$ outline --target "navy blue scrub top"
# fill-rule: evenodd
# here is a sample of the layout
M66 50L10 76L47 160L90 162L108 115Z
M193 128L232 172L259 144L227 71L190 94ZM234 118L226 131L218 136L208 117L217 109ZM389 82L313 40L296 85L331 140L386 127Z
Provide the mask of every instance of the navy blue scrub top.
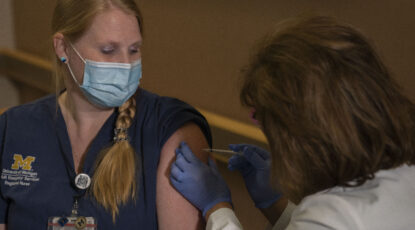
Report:
M42 229L47 229L48 216L70 216L74 198L79 192L71 183L70 172L74 173L74 168L70 142L64 120L56 101L54 94L31 103L12 108L0 116L0 135L1 173L0 223L6 223L9 230ZM79 200L79 215L96 217L99 230L112 229L158 229L156 206L156 177L161 149L169 137L179 128L187 122L193 122L198 125L211 146L211 136L209 127L204 117L189 105L179 100L167 97L161 97L139 88L137 95L137 112L132 125L128 130L131 144L140 158L140 171L137 181L139 188L138 198L121 207L115 224L113 224L111 214L98 205L94 199L88 193ZM95 160L100 150L112 144L113 135L117 112L114 112L105 123L88 149L82 171L92 176ZM65 166L64 155L69 160L70 170Z

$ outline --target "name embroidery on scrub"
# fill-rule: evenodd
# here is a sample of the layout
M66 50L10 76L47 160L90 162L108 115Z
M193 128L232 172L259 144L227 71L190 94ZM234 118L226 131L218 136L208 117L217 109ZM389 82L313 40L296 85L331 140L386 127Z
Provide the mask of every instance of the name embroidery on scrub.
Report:
M13 157L14 162L11 166L11 169L2 169L1 180L4 180L4 184L11 187L20 185L21 186L30 186L32 182L37 182L41 179L38 178L38 173L34 171L32 165L35 161L37 157L29 156L24 157L20 154L14 154Z

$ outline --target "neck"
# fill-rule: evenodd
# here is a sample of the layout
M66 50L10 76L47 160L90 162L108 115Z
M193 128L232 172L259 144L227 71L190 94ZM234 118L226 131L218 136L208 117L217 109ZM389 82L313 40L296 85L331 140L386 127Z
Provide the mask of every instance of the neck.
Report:
M76 172L80 171L82 167L82 160L85 156L90 144L97 134L105 122L112 113L114 109L113 108L107 109L99 108L88 102L81 92L77 93L68 89L63 94L59 96L58 102L61 109L64 120L66 124L67 130L71 145L74 164Z
M102 125L114 111L114 108L100 108L92 104L83 96L81 92L76 92L69 90L67 90L59 96L58 101L60 107L65 120L67 124L79 130L89 129L96 126L101 127Z

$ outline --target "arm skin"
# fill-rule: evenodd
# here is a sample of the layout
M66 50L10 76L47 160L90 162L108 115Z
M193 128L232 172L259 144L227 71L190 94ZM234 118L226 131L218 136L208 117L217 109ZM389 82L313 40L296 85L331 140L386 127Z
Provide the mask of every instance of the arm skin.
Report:
M167 140L162 149L157 174L157 191L156 198L159 230L173 229L188 230L200 229L201 230L205 228L205 224L200 211L184 198L170 183L170 166L175 158L175 149L179 146L182 141L186 141L189 146L199 158L202 162L207 162L208 154L201 149L209 147L206 139L199 127L193 123L187 123L179 129Z

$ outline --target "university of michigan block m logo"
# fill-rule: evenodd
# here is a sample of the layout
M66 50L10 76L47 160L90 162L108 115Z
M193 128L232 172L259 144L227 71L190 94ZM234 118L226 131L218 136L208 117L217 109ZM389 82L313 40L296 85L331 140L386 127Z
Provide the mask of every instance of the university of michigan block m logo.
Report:
M23 160L23 156L20 154L14 154L13 158L14 160L14 162L11 167L12 169L17 170L21 168L21 169L26 170L31 170L32 168L31 164L34 162L35 158L36 157L28 156L24 159Z

